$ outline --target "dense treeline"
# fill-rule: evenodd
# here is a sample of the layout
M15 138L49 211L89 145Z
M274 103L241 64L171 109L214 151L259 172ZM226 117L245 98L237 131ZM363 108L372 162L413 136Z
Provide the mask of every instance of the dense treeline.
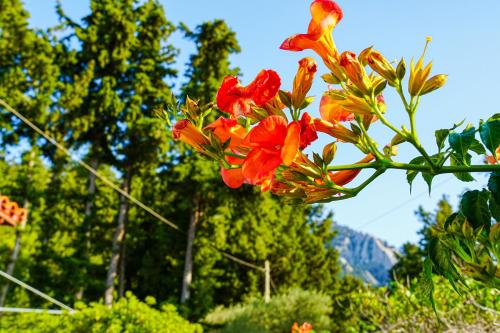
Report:
M174 94L181 102L191 95L204 104L212 101L224 76L241 74L239 69L231 65L229 57L240 50L235 33L221 20L200 23L198 27L174 26L156 0L90 0L90 14L82 18L67 17L62 4L56 7L61 23L49 31L34 30L28 26L29 13L23 8L22 0L0 0L0 98L16 109L111 181L176 225L176 229L160 221L122 196L61 152L0 105L0 192L30 210L26 226L17 229L0 225L0 268L80 310L74 317L4 316L0 322L0 331L52 332L56 330L82 332L120 332L135 325L143 332L200 332L201 328L182 319L170 304L174 304L185 317L202 322L208 329L222 329L226 332L249 330L249 324L258 332L286 332L294 321L317 321L318 327L335 332L375 331L395 327L406 329L404 320L435 329L437 325L425 293L418 292L417 280L425 253L428 228L423 228L421 245L408 244L392 275L408 284L394 283L392 288L375 290L350 277L340 278L337 252L330 246L333 236L332 217L319 206L288 206L275 197L246 187L236 190L228 190L220 179L218 166L190 152L187 146L174 144L164 121L157 115ZM498 309L495 292L476 293L474 300L483 305L458 307L461 299L441 283L442 302L437 298L441 312L454 325L462 315L474 310L466 323L492 321L490 312L481 310L481 306ZM51 307L44 300L1 280L0 306L31 307ZM180 51L169 40L176 29L195 45L183 78L173 69ZM265 305L260 298L264 288L264 273L230 259L224 254L230 254L262 268L267 259L271 267L273 295L282 294ZM449 204L443 200L436 215L419 210L420 219L428 226L452 213ZM177 91L166 82L183 82Z
M61 24L52 33L31 29L28 24L29 15L18 0L1 0L0 5L0 97L108 178L178 226L178 231L162 223L112 190L2 108L0 119L2 153L0 161L0 192L29 208L29 219L25 229L17 233L21 241L21 251L15 263L14 274L70 305L79 300L87 302L103 299L108 305L129 290L139 297L154 296L159 302L184 303L182 310L197 318L216 304L229 304L239 301L246 295L260 295L263 289L263 275L261 271L242 266L222 255L221 250L260 266L268 259L271 264L273 285L278 289L293 286L313 286L320 290L333 289L338 271L336 252L328 246L333 236L331 218L323 216L321 208L284 206L278 199L247 188L234 192L225 188L219 179L217 166L173 145L166 123L155 115L172 95L172 87L165 83L175 78L184 83L178 98L185 99L186 94L197 96L203 103L212 101L223 76L240 72L229 63L228 56L240 50L235 35L223 21L204 22L192 30L182 24L180 30L196 45L196 53L192 55L183 80L173 68L179 50L168 41L174 28L157 1L95 0L90 2L91 13L83 18L69 18L60 4L57 9ZM21 306L44 306L43 301L16 288L7 293L6 304ZM1 228L1 267L9 265L16 236L13 229Z

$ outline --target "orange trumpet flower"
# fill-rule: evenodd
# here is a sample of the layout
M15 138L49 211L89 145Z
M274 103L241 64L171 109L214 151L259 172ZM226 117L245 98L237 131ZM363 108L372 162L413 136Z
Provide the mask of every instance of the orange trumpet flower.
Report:
M299 67L293 83L293 88L291 96L292 105L296 109L300 108L304 101L312 85L315 74L317 70L317 65L314 59L307 57L299 60Z
M281 44L280 48L284 50L295 51L301 51L307 49L312 49L322 58L326 66L333 72L339 72L336 63L338 60L338 54L332 36L332 32L336 25L343 18L343 13L340 7L334 2L330 0L317 0L312 2L310 8L312 17L306 34L297 34L288 38Z
M242 167L236 168L231 169L221 168L221 175L224 182L228 187L235 189L240 187L245 181L244 176L243 178ZM226 156L226 160L229 164L242 166L243 160L239 158L230 156Z
M204 150L203 146L209 144L208 138L195 126L187 119L179 120L174 126L173 131L173 137L175 140L179 140L191 146L202 153Z
M342 106L342 101L328 94L322 96L320 103L320 112L321 118L331 123L344 122L350 121L354 120L354 113L347 110Z
M349 183L354 180L355 177L360 173L362 169L355 169L351 170L344 170L336 172L330 172L329 174L330 180L334 183L339 186L343 186ZM361 160L356 163L356 164L367 163L373 160L374 158L373 154L368 154Z
M280 116L269 116L263 120L249 132L244 141L244 144L253 148L242 163L242 172L246 181L251 184L261 184L264 180L272 177L275 171L281 164L286 165L290 165L299 150L300 138L300 126L299 122L293 122L287 125L287 120Z
M251 106L256 106L261 107L274 98L277 94L281 83L281 79L275 71L271 70L262 70L252 82L247 86L242 86L237 78L233 76L229 76L225 77L219 90L216 97L217 105L219 109L230 114L234 118L242 116L248 116L252 114Z
M242 126L234 119L228 119L221 117L215 121L205 127L205 130L213 131L214 134L219 138L221 142L225 142L230 139L229 148L233 148L241 145L242 140L246 134L246 129Z
M302 116L300 122L300 150L304 149L317 139L318 139L316 128L314 123L314 119L306 111Z
M292 333L308 333L312 331L313 327L312 325L306 322L301 326L296 322L295 322L292 327L291 330Z
M339 123L332 123L328 121L321 119L315 118L314 121L315 127L318 132L322 132L330 135L342 141L346 142L350 142L356 144L359 142L359 135L346 128L346 127Z

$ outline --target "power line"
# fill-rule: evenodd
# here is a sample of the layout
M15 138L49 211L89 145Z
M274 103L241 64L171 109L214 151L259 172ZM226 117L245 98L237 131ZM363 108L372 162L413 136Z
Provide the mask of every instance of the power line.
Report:
M420 197L426 194L428 194L428 191L423 191L417 195L403 202L396 206L377 216L354 228L359 229L361 229L385 217L389 215ZM448 178L437 184L433 187L434 189L439 187L443 185L453 179L453 177L448 177Z
M60 315L64 314L64 310L45 309L21 308L0 307L0 313L30 313L51 314ZM68 312L71 314L74 312Z
M78 164L101 180L105 184L147 212L160 221L166 224L175 230L183 234L186 233L176 225L139 200L120 188L120 187L79 158L73 156L69 150L60 144L54 139L12 107L0 97L0 105L20 119L23 122L57 148ZM225 257L236 262L249 267L263 271L264 269L246 261L238 258L228 253L218 249L215 245L209 245L214 249L219 252Z
M0 269L0 275L14 283L32 292L37 295L54 304L70 312L74 312L74 309L62 303L48 295L29 285L4 272Z

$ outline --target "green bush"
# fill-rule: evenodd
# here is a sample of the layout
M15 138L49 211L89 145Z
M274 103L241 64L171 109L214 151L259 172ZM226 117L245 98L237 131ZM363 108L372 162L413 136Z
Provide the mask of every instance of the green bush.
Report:
M371 288L366 286L354 291L347 295L349 302L348 307L335 307L332 317L333 326L332 331L336 333L381 332L495 332L498 324L500 309L500 291L493 289L475 287L474 282L470 282L471 289L468 294L461 295L457 294L445 279L436 277L434 294L439 321L430 303L428 292L415 280L408 286L396 282L390 291L388 288ZM339 318L338 313L350 313L349 318Z
M95 303L88 306L79 306L77 311L73 314L65 314L60 316L44 314L25 314L5 315L0 318L0 333L52 333L61 332L84 333L181 333L202 333L201 325L190 323L179 315L174 305L163 305L160 311L151 307L156 302L151 298L146 300L147 304L140 301L130 293L124 298L120 299L111 309L104 305Z
M251 299L242 304L226 308L218 307L205 318L205 323L215 327L215 332L222 333L289 333L294 322L302 323L305 322L313 323L316 332L327 329L332 325L329 317L332 312L332 302L331 298L322 293L297 289L292 289L284 294L273 297L269 303L265 303L262 299Z

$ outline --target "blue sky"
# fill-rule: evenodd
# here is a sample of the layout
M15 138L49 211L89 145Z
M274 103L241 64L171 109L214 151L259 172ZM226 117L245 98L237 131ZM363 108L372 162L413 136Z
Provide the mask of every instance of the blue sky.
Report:
M454 123L464 119L474 123L500 111L497 98L499 87L500 68L495 62L500 56L500 2L493 0L472 2L445 0L370 1L356 1L338 0L344 11L344 18L334 31L334 38L340 51L349 50L357 52L372 44L389 59L394 60L404 56L409 64L411 57L420 55L427 35L434 37L426 57L434 63L433 73L448 73L449 79L446 87L422 99L417 121L421 140L430 152L435 150L433 130L450 127ZM227 0L193 0L189 1L161 0L169 20L176 24L182 21L192 28L204 21L222 18L235 31L243 52L232 57L232 65L242 68L244 85L252 80L260 69L269 68L276 70L282 78L284 89L290 89L298 60L304 56L319 57L308 51L295 53L278 50L280 43L291 34L305 32L310 18L309 1L297 0L280 1L276 0L231 1ZM329 204L338 222L382 238L397 247L406 241L418 241L417 230L421 227L412 213L420 204L431 211L435 208L437 200L447 193L455 204L458 195L466 188L480 188L488 180L482 175L476 175L477 182L465 184L448 175L437 177L432 194L428 195L426 186L420 178L416 180L411 195L403 171L389 171L356 197L349 200ZM43 28L54 25L57 19L54 13L55 0L25 0L33 26ZM398 125L406 122L406 115L393 93L386 93L387 117ZM88 13L88 0L63 0L63 6L71 17L78 18ZM176 33L170 41L182 50L176 66L182 72L193 47ZM343 144L338 151L338 164L358 160L361 155ZM393 136L380 126L373 126L373 135L383 144ZM410 146L401 146L398 160L407 161L417 154ZM326 88L319 77L310 92L319 97ZM308 111L316 116L318 104L314 103ZM320 67L320 72L326 72L325 67ZM320 149L320 143L313 148ZM178 84L184 79L180 76Z

